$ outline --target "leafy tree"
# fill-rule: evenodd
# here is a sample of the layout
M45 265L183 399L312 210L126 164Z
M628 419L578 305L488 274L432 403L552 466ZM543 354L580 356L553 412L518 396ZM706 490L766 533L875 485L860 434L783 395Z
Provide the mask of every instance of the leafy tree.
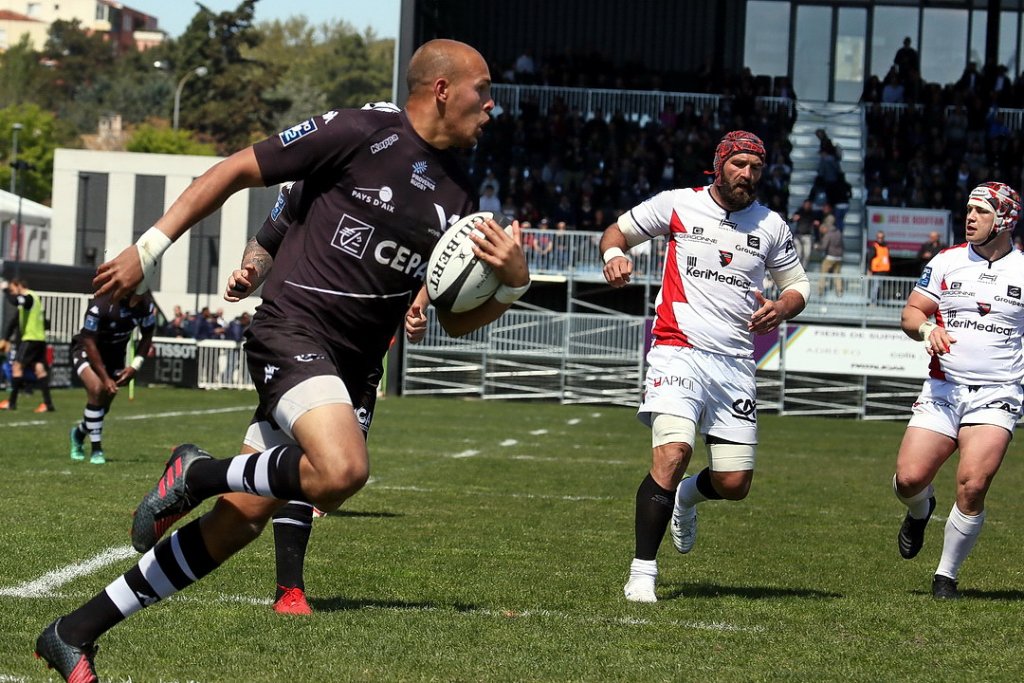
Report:
M269 96L290 101L291 106L278 114L274 129L280 129L334 107L358 107L369 101L388 100L391 96L394 40L378 39L370 30L361 36L350 24L342 21L312 26L303 15L282 21L263 22L259 27L263 34L263 41L249 53L254 59L282 67L283 75Z
M198 2L199 10L175 45L175 69L180 76L202 65L209 69L206 78L191 80L182 93L180 111L180 126L193 129L214 142L222 154L232 152L264 136L272 126L274 112L287 106L287 102L271 98L265 86L273 86L282 69L243 57L243 52L258 45L263 37L253 26L254 6L257 0L243 0L235 10L216 14Z
M75 96L79 89L92 83L98 75L110 69L114 62L112 48L99 33L86 33L77 19L70 22L58 20L51 25L48 39L43 50L44 63L49 66L49 83L40 104L56 111L67 111L73 108Z
M54 149L60 146L70 146L75 140L74 131L64 122L60 121L51 113L43 110L36 104L23 104L0 110L0 149L3 155L3 164L0 168L0 188L6 189L10 187L13 138L13 123L22 123L22 128L18 134L18 161L29 165L18 173L18 192L27 198L40 202L47 201L51 195Z
M45 68L40 63L40 56L32 47L27 35L23 35L19 43L0 55L0 107L4 107L33 101L44 88L48 80Z
M157 126L150 124L143 124L136 129L126 146L127 151L134 152L211 156L216 154L215 145L202 143L194 139L191 133L185 130L174 130L166 126Z

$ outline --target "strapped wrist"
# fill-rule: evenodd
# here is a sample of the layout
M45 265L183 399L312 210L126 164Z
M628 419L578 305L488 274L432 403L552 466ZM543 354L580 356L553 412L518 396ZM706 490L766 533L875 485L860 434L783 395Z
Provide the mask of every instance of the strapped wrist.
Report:
M927 320L921 324L918 329L919 335L920 333L923 342L928 342L931 332L939 326Z
M146 359L142 356L137 356L131 361L131 366L136 372L140 371Z
M173 242L170 238L154 226L149 229L134 243L138 251L143 274L143 281L136 289L137 293L142 293L149 289L149 282L155 270L157 263L162 255Z
M604 251L602 255L603 262L606 264L615 258L620 257L626 257L625 252L621 248L617 247L611 247Z
M500 303L508 305L518 301L528 290L532 284L529 280L525 285L515 287L507 285L503 283L498 287L493 296Z

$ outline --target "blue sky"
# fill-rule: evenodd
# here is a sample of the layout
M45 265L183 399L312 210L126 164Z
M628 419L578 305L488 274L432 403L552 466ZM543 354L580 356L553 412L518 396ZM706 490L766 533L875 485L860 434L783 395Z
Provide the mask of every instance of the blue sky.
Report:
M255 8L257 21L281 19L300 14L304 15L313 23L342 19L361 31L370 27L381 37L397 37L400 0L258 0ZM123 0L124 5L159 18L159 27L173 37L179 37L198 9L195 2L188 0ZM203 4L212 11L217 12L235 9L241 0L204 0Z

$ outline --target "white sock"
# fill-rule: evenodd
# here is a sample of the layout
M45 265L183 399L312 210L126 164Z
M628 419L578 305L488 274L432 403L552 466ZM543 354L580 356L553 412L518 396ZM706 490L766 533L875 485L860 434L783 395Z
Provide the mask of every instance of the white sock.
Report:
M971 516L963 514L954 503L945 525L943 548L939 564L935 573L953 579L957 578L960 567L974 546L979 536L986 515L984 511L977 515Z
M917 494L910 497L905 497L901 496L896 488L896 476L894 473L893 480L893 490L896 496L908 509L910 516L915 519L925 519L928 515L930 505L928 500L934 496L934 487L930 484Z
M691 476L682 480L678 487L676 495L676 501L679 506L690 507L704 501L708 500L698 489L696 485L697 476Z
M644 560L633 558L630 569L630 577L646 576L655 579L658 573L657 564L657 560Z

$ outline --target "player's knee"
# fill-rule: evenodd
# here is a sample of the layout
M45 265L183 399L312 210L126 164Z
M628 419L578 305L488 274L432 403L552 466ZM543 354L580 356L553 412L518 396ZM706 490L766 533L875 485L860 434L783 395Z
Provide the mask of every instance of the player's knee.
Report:
M972 509L980 509L983 505L991 480L985 477L969 477L958 483L958 502L962 502L966 506Z
M336 507L344 500L353 495L366 485L369 477L369 465L365 458L358 459L347 459L342 462L334 464L324 478L322 483L324 503L328 506L324 508L320 505L320 501L313 501L323 509L334 509L330 506Z
M747 472L731 472L719 473L715 473L715 489L724 499L734 501L744 500L749 493L752 481L751 473Z

